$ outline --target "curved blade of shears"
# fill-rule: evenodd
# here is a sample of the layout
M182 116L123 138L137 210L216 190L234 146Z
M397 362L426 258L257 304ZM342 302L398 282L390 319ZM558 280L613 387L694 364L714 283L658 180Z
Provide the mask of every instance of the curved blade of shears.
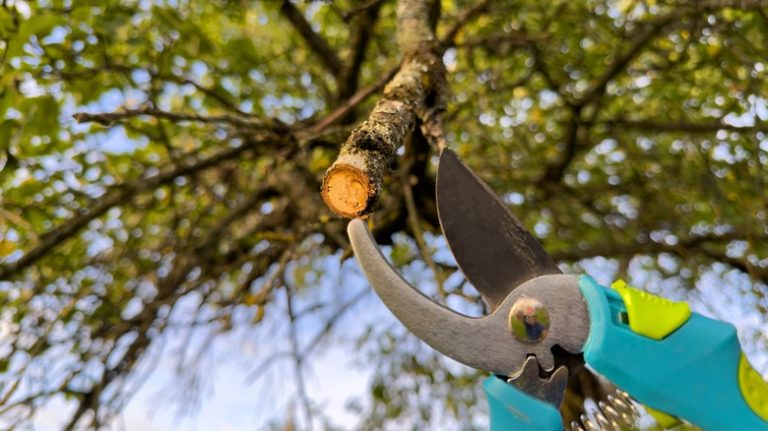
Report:
M535 355L543 370L552 370L556 363L551 348L558 344L570 352L580 352L587 336L589 323L586 307L579 290L577 277L570 275L551 275L530 280L506 298L492 314L479 318L473 318L458 313L434 302L405 281L383 256L363 221L352 219L347 228L354 253L368 280L387 307L412 333L438 351L468 366L507 376L518 373L529 355ZM513 304L522 296L533 297L542 303L549 312L550 326L548 336L538 344L524 343L516 339L506 323Z
M481 179L462 162L454 152L443 148L439 160L436 191L438 215L442 230L459 266L471 283L486 300L491 310L495 310L512 290L527 281L539 276L551 274L561 274L559 268L539 243L512 212Z

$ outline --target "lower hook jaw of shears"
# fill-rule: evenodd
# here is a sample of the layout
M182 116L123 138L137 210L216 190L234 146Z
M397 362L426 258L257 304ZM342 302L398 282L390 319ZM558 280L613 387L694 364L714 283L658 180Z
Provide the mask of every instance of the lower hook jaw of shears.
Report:
M580 292L577 276L558 274L544 275L528 281L514 289L490 315L478 318L467 317L433 301L403 279L385 258L362 220L352 220L348 226L348 232L355 255L368 280L389 310L415 335L438 351L470 367L486 370L498 375L515 376L525 371L526 362L532 355L543 370L553 372L557 363L553 350L557 351L556 346L576 355L581 352L589 331L589 318L586 304Z

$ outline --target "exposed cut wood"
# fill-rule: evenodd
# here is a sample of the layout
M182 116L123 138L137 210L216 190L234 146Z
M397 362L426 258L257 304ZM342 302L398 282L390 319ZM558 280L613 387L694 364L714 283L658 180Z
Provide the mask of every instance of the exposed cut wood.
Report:
M346 217L358 217L363 215L373 191L369 180L365 173L358 169L348 165L340 164L336 164L326 175L321 191L323 199L332 211Z

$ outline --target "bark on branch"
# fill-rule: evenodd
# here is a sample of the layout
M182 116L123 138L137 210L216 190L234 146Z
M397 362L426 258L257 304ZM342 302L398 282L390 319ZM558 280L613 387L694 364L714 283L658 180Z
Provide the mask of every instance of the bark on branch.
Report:
M420 119L423 133L437 147L443 146L441 115L444 110L446 85L441 47L430 24L430 8L428 2L423 0L400 0L397 11L398 41L403 57L403 64L399 71L385 87L383 94L367 120L357 127L342 146L339 156L326 173L322 186L321 194L327 206L336 213L345 217L360 217L368 214L372 211L382 189L383 179L390 171L398 149Z

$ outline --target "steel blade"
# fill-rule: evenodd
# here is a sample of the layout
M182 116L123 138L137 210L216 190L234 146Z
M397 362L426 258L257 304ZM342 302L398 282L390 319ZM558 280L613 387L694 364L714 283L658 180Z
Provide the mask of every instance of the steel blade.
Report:
M509 376L508 382L524 392L536 398L549 403L559 409L564 397L569 373L568 368L562 366L557 368L552 375L547 378L540 377L540 373L538 361L534 357L530 356L526 358L521 370L515 375Z
M442 230L459 266L472 284L485 299L492 311L496 309L512 290L523 283L538 276L562 273L539 243L512 212L482 180L462 162L452 150L444 149L441 153L438 167L436 192L438 215Z
M516 375L529 355L534 355L543 370L553 370L558 361L554 354L555 346L559 346L571 353L581 353L589 333L589 318L586 302L580 292L578 277L571 275L548 275L531 280L518 288L491 314L478 318L467 317L434 302L408 283L384 257L363 221L355 219L348 224L348 235L356 258L367 279L383 302L405 327L436 350L466 365L506 376ZM548 334L540 343L521 342L508 327L509 315L515 303L523 297L537 299L549 313L549 325Z

